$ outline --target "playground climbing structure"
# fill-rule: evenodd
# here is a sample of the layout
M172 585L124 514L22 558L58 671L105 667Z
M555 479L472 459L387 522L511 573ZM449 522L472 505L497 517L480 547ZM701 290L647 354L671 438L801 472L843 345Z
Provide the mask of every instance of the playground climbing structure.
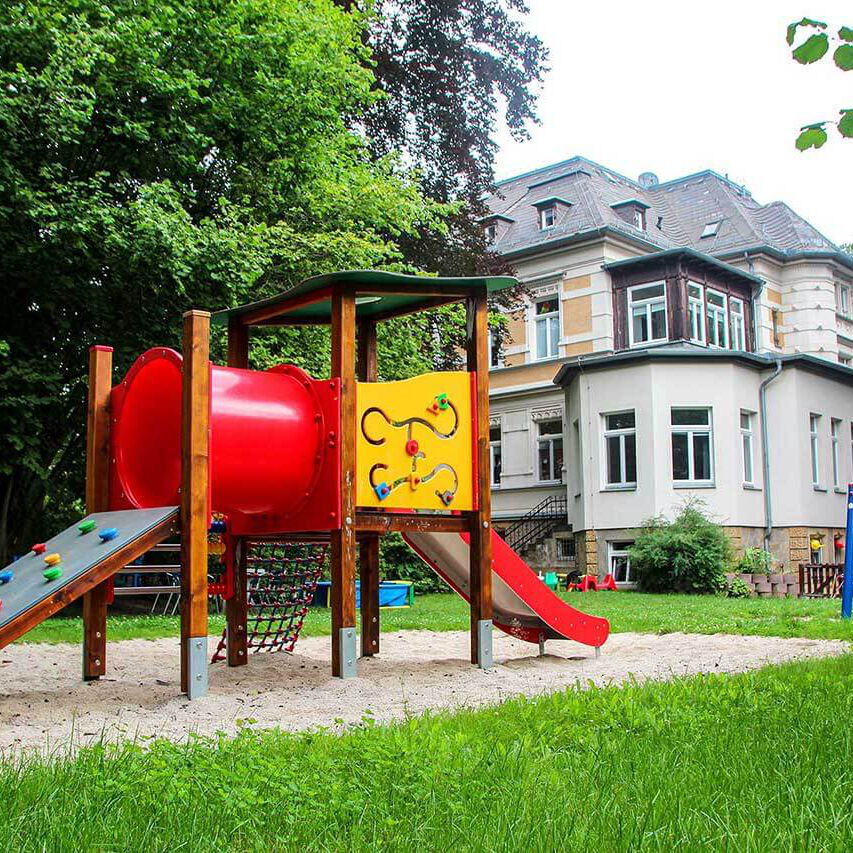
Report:
M314 277L273 298L220 312L188 311L183 318L182 354L160 346L140 355L123 379L113 385L111 348L99 345L90 351L86 507L95 526L65 530L52 553L34 550L0 576L0 589L16 609L0 616L0 647L79 596L84 596L84 678L97 679L106 672L107 611L114 572L161 539L181 535L181 689L192 699L208 692L208 596L215 593L226 601L226 632L215 655L233 666L247 665L249 652L293 649L327 548L331 581L331 663L334 676L351 677L357 674L356 575L361 585L361 656L379 652L379 538L395 530L470 604L471 662L485 668L491 667L493 614L498 627L532 643L567 637L600 648L610 630L606 620L581 614L556 597L491 529L488 409L488 294L516 284L508 277L428 278L373 271L348 271ZM377 363L377 325L388 319L455 302L463 302L466 317L465 370L430 373L399 382L379 382ZM291 364L260 371L249 369L251 329L316 324L331 326L330 377L315 379ZM211 320L227 328L227 365L210 363ZM104 540L95 530L116 530L116 539ZM161 514L152 528L143 522L149 512ZM98 518L100 513L124 513L117 519Z

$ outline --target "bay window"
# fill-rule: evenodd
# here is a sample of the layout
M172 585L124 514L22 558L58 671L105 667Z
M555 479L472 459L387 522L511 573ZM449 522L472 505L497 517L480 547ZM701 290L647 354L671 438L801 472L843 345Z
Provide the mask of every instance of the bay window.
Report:
M705 344L703 288L699 284L690 283L688 286L688 313L690 336L691 341L702 344Z
M746 351L745 320L744 302L740 299L732 297L729 300L731 328L731 348L735 350Z
M706 290L706 307L707 341L709 346L720 348L728 348L728 327L725 294L710 289Z
M710 408L671 408L671 419L672 475L674 483L681 485L693 483L706 485L713 483L713 455L711 413Z
M629 341L631 346L647 343L667 340L668 332L666 313L667 308L666 303L665 282L658 282L629 288L628 294L629 312Z
M636 427L634 410L604 415L605 469L605 488L630 488L636 486Z

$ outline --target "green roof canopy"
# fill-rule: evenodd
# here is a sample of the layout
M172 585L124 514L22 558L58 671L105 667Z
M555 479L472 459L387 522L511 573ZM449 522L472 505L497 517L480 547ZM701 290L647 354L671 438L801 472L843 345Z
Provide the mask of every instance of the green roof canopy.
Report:
M282 293L267 299L214 313L213 322L223 324L240 317L249 325L275 325L279 323L325 324L331 321L331 289L333 285L346 284L356 291L356 313L359 318L369 317L382 319L433 307L464 298L468 292L484 287L490 293L517 285L517 279L508 276L466 277L442 277L420 276L373 270L348 270L311 277Z

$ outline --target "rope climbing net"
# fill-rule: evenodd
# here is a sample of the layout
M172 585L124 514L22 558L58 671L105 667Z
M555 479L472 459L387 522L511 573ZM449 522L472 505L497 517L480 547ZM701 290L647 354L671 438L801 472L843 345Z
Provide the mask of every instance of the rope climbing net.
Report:
M318 543L291 543L264 541L246 541L247 583L248 598L247 639L248 650L255 653L281 651L292 652L297 641L326 562L327 545ZM226 658L227 637L224 631L212 660L216 662Z

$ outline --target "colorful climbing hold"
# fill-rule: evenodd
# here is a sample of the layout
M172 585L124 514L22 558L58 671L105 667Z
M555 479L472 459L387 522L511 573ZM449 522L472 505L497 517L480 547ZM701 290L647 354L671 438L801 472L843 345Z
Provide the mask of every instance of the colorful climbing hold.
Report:
M63 573L61 568L57 567L52 567L44 570L43 575L46 581L50 582L59 579Z
M411 473L408 478L411 489L414 490L420 485L421 481L421 477L413 473Z
M61 555L58 553L53 553L44 557L44 562L49 566L54 566L61 562Z
M374 490L379 500L383 500L389 496L391 490L387 483L383 481L375 486L374 485Z
M450 403L448 395L445 393L441 393L436 397L437 404L440 409L444 410L448 409Z
M35 555L39 555L44 553L46 549L46 543L37 543L32 546L31 550Z
M226 523L224 519L217 519L212 520L210 524L209 531L215 533L222 533L226 531Z
M97 526L97 522L93 519L88 519L81 522L78 526L79 531L80 529L81 534L86 534L94 530Z
M442 501L445 505L450 505L454 498L454 494L449 491L445 491L441 493L440 492L439 496Z
M419 450L419 445L417 441L413 439L411 439L406 442L405 449L407 454L411 456L415 456Z
M118 534L118 529L114 527L111 527L100 530L98 534L100 539L105 542L114 539Z
M7 584L13 579L14 575L13 571L8 569L0 572L0 584Z
M427 411L434 415L436 415L440 412L438 402L434 402L429 406L427 407Z

